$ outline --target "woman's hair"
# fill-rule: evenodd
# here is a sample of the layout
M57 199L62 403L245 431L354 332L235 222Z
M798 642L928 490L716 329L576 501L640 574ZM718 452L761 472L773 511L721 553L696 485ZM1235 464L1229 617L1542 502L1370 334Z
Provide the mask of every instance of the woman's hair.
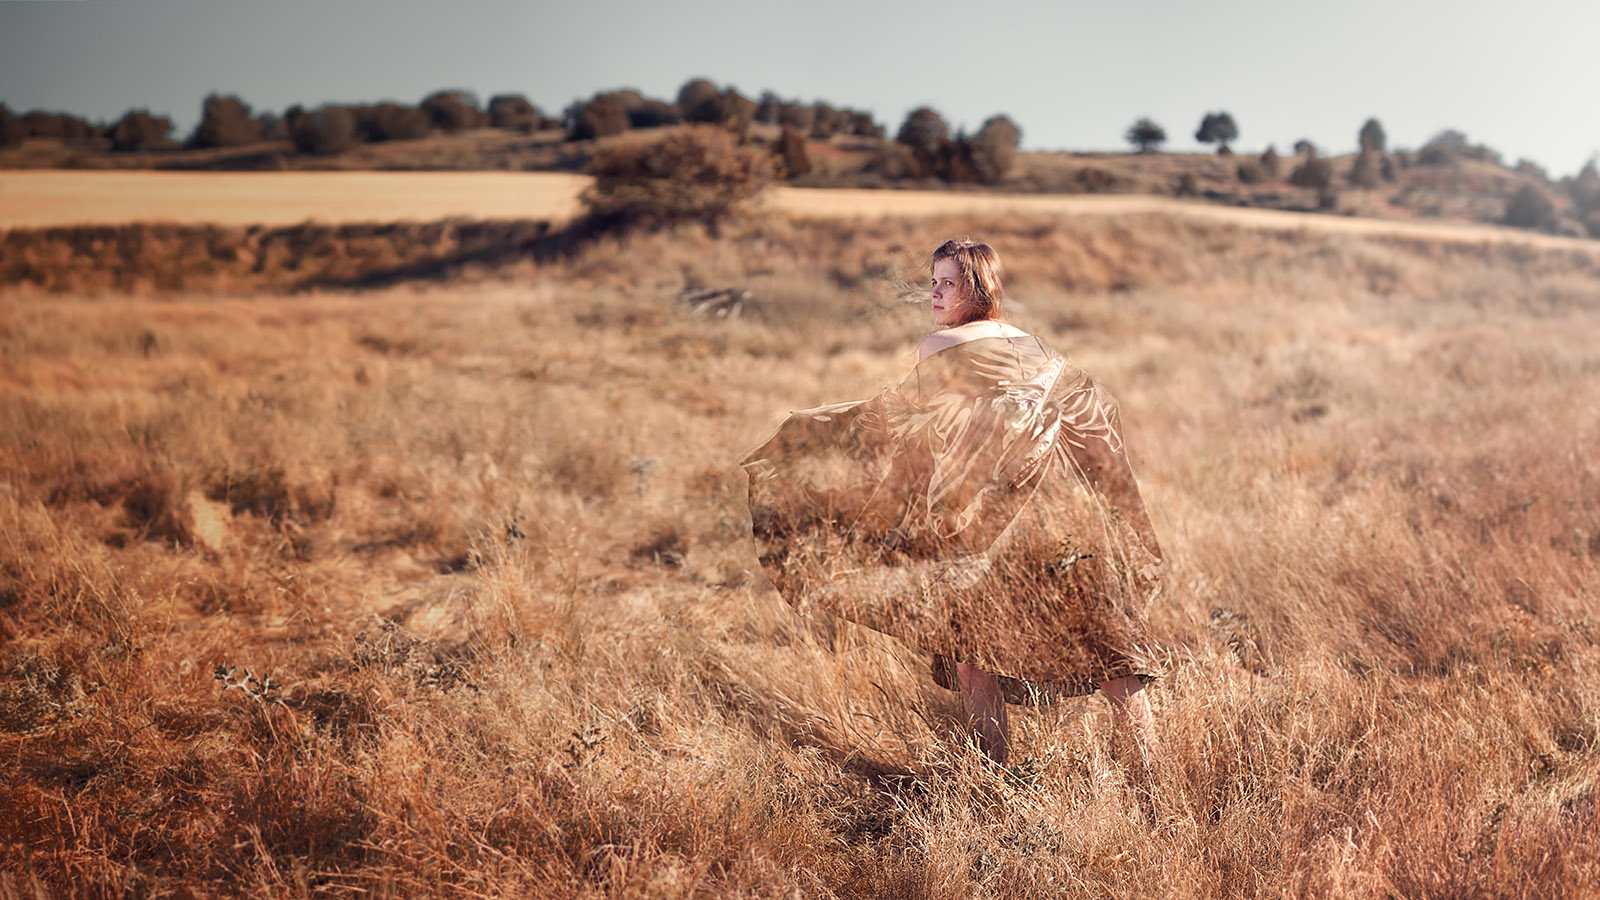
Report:
M1003 304L1002 269L998 254L988 244L964 238L948 240L935 249L929 261L929 269L941 259L951 259L957 264L959 293L963 301L960 311L962 319L952 324L960 325L979 320L1000 318Z

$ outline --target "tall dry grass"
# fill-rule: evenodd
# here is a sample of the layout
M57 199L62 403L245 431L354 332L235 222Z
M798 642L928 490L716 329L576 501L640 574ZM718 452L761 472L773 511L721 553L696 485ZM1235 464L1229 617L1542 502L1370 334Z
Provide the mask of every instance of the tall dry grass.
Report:
M524 895L545 897L1591 896L1600 879L1600 708L1593 688L1600 654L1599 296L1592 257L1556 251L1257 232L1159 220L813 223L768 219L732 223L716 243L691 230L608 240L500 279L365 294L175 298L0 298L0 896ZM962 738L952 697L931 684L919 655L859 628L797 619L763 583L748 543L737 460L790 409L865 395L907 370L925 314L892 299L891 283L915 275L915 253L951 232L990 238L1008 259L1014 320L1066 351L1120 395L1140 483L1172 566L1152 624L1168 649L1171 674L1152 689L1168 756L1143 773L1116 752L1103 700L1080 700L1013 716L1028 770L1000 776ZM740 317L695 316L677 297L686 286L748 289Z

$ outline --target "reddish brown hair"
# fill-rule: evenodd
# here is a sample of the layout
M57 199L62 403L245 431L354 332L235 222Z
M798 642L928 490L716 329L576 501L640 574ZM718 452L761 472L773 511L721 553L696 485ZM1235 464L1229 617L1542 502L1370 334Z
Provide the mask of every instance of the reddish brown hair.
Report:
M929 261L929 269L941 259L950 259L957 263L959 294L962 300L960 320L953 324L960 325L984 319L997 320L1001 315L1004 296L1002 284L1002 268L998 254L987 244L969 239L954 239L946 241L935 249Z

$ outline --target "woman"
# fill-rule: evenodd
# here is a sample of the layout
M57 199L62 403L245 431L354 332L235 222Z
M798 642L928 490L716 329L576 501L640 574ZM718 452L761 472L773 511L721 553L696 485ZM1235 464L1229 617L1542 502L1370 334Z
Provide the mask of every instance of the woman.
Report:
M771 440L746 457L753 528L763 565L783 596L803 612L812 606L903 639L934 656L934 680L959 691L970 728L983 752L1002 765L1010 756L1004 704L1105 691L1119 731L1134 731L1147 755L1156 750L1152 717L1141 687L1156 671L1147 656L1142 613L1159 588L1162 558L1124 452L1116 403L1105 390L1040 339L1000 320L1003 298L999 258L987 244L955 239L939 246L931 258L929 299L936 329L920 343L918 365L906 380L871 399L793 413Z

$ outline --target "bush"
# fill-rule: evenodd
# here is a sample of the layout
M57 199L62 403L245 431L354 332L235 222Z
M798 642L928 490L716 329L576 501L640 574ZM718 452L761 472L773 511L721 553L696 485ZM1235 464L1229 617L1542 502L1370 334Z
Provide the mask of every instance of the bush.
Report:
M1173 180L1172 189L1175 196L1182 197L1194 197L1199 196L1200 190L1198 178L1193 172L1182 172Z
M720 97L721 118L720 123L740 136L747 132L754 119L757 108L757 103L730 87Z
M1138 120L1125 131L1125 139L1137 147L1140 153L1148 153L1157 150L1167 139L1164 129L1147 117Z
M1257 185L1268 179L1260 160L1246 158L1237 165L1236 169L1237 177L1241 183L1249 185Z
M477 98L470 92L455 90L443 90L430 95L419 104L433 128L451 132L482 127L486 124L487 118L479 108Z
M1508 202L1502 222L1508 225L1550 231L1557 230L1561 217L1555 200L1545 191L1531 184L1523 184Z
M1238 138L1238 129L1230 114L1226 112L1206 113L1195 135L1195 139L1202 143L1217 143L1223 148Z
M1364 149L1357 155L1347 179L1351 186L1370 190L1378 187L1381 181L1380 153L1370 149Z
M201 120L189 140L190 146L212 148L233 147L256 143L262 139L261 124L253 117L250 107L236 96L223 96L213 93L203 99Z
M1021 137L1020 129L1006 115L996 115L985 122L977 136L970 142L971 160L979 181L989 184L997 184L1005 180L1014 168Z
M1380 123L1374 118L1369 118L1361 128L1358 137L1359 146L1364 151L1369 151L1382 155L1386 149L1386 134Z
M1277 179L1281 173L1281 160L1274 147L1270 146L1257 158L1264 173L1268 179Z
M700 126L675 131L656 140L602 148L596 155L590 168L595 180L581 198L590 215L609 225L662 224L694 220L713 228L740 204L757 195L777 174L773 155L752 146L740 146L738 139L723 128Z
M809 173L812 169L804 135L794 126L783 126L778 145L779 157L782 163L785 177L792 178Z
M1600 209L1600 171L1597 171L1596 161L1591 158L1570 182L1568 190L1573 202L1583 214Z
M880 140L884 139L886 135L886 127L876 122L871 113L855 112L850 114L848 132L852 135L873 138Z
M167 144L167 136L173 127L169 118L152 116L145 110L130 110L111 129L112 150L120 152L138 151L150 149Z
M588 140L620 134L628 130L631 126L628 110L623 100L614 94L600 94L578 107L571 130L571 137L575 140Z
M296 116L291 126L291 138L297 150L302 153L323 156L336 155L354 148L359 142L356 114L350 109L342 106L330 105Z
M285 141L289 139L289 132L285 120L269 111L257 115L257 121L261 130L261 139L265 141Z
M1300 156L1317 157L1318 151L1314 143L1307 139L1299 139L1293 146L1295 155Z
M1293 186L1319 191L1325 191L1331 188L1333 183L1333 170L1330 161L1314 156L1309 156L1291 172L1288 180Z
M703 79L694 79L684 84L680 89L676 103L683 121L694 123L720 123L723 118L722 95L718 88L710 81Z
M14 115L4 104L0 104L0 147L12 147L20 145L28 135L28 128L22 119Z
M1384 181L1393 182L1398 181L1398 166L1395 157L1388 155L1383 155L1380 160L1380 176Z
M819 102L813 105L813 123L810 133L811 137L824 140L847 130L850 118L850 111L836 108L826 103Z
M350 110L355 118L357 135L364 141L377 142L421 139L431 132L431 123L427 113L417 107L408 107L393 103L383 103L378 105L357 107Z
M545 118L540 110L522 95L502 94L490 98L488 109L489 123L494 128L530 133L537 130Z
M29 137L52 138L63 140L84 140L91 136L92 128L86 120L63 113L51 113L35 110L21 117Z
M1441 144L1431 144L1424 147L1418 152L1416 160L1419 165L1437 167L1456 167L1461 165L1462 158L1458 151L1450 146Z

